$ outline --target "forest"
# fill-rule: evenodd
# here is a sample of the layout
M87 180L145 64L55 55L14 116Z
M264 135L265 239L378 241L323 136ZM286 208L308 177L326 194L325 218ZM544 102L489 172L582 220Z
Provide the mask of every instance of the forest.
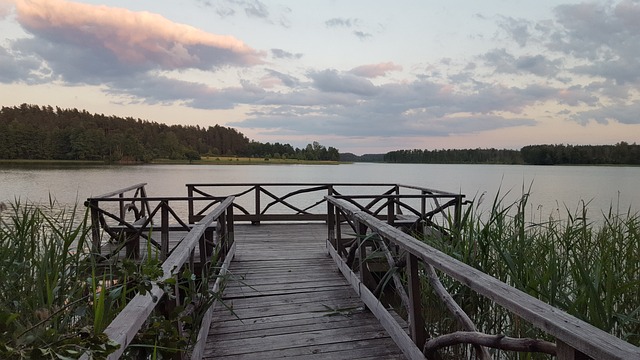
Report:
M400 150L389 152L384 155L384 161L392 163L421 163L444 164L450 163L463 164L522 164L523 160L518 150L477 149L470 149L460 150L456 149L438 150L428 150L414 149L412 150Z
M615 145L542 145L526 146L521 149L521 153L524 163L538 165L560 165L567 164L590 165L600 164L621 165L640 165L640 145L621 142Z
M614 145L528 145L519 150L495 149L433 150L401 150L389 152L384 155L384 161L392 163L422 163L445 164L449 163L462 164L517 164L540 165L640 165L640 145L621 142Z
M23 104L15 107L1 107L0 112L0 159L57 160L88 160L103 161L108 163L149 162L155 159L196 160L204 156L231 156L296 159L301 160L339 160L338 149L331 147L327 148L316 141L302 149L295 148L288 144L272 143L262 143L250 140L244 135L233 128L216 125L207 127L174 125L168 125L129 117L125 118L90 113L85 110L71 109L62 109L58 107Z

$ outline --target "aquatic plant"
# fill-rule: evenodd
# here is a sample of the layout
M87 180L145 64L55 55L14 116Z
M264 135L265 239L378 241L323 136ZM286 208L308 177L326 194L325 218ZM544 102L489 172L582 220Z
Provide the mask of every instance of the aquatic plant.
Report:
M450 236L423 236L423 241L467 264L595 326L635 345L640 345L640 240L640 215L629 210L625 213L613 208L591 218L587 202L581 202L575 211L565 206L563 210L558 209L544 220L540 214L527 214L529 193L525 188L520 199L510 204L504 204L505 197L497 193L488 214L480 210L483 197L479 197L464 213L460 227L456 229L450 220L444 225L451 230ZM447 289L473 320L480 332L504 334L517 337L546 337L543 333L447 276L441 275L441 279ZM446 312L425 281L423 298L429 334L438 335L457 330L455 321L441 316ZM543 355L521 354L510 354L518 358L536 358ZM457 355L468 353L466 349L457 349Z
M102 262L90 252L89 236L90 230L86 214L80 217L75 207L70 211L60 209L52 199L49 206L35 206L16 201L0 214L0 359L74 359L85 353L96 359L104 358L119 346L110 341L102 332L136 293L146 293L162 274L161 262L150 250L142 263L120 258L118 262ZM184 270L179 276L158 284L165 292L164 298L171 298L174 290L179 288L184 298L184 306L175 308L169 314L157 313L153 314L136 338L135 344L125 356L168 358L179 352L187 351L194 341L202 314L219 295L206 290L207 276L215 276L215 271L205 271L201 277ZM185 326L181 329L176 328L177 320Z

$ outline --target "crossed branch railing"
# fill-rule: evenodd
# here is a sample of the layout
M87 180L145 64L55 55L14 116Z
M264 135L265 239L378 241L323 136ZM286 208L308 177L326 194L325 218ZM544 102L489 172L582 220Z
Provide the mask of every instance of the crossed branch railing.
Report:
M455 344L473 344L479 359L489 359L486 347L529 352L541 352L554 355L561 360L596 359L640 359L640 348L626 342L504 283L429 246L399 229L390 216L388 222L382 221L369 208L355 205L352 200L328 195L328 250L343 274L359 294L367 306L377 317L408 358L415 359L438 359L438 349ZM491 335L478 332L474 324L440 282L436 270L441 272L556 339L555 344L543 340L510 338L500 334ZM408 336L379 300L379 288L372 289L371 274L366 263L371 258L373 250L383 252L389 268L398 271L392 274L392 281L397 290L408 315L409 334ZM423 284L429 284L464 330L427 340L421 299ZM355 236L347 239L343 238L343 223L348 223Z

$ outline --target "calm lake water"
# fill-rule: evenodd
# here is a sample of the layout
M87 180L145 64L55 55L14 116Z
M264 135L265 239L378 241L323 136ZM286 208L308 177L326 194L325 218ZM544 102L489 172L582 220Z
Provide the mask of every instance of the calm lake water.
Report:
M29 167L0 167L0 201L9 202L16 198L34 203L48 203L50 193L60 204L81 204L86 198L142 182L148 183L147 190L149 196L186 196L186 183L249 183L272 182L337 183L384 182L423 186L429 188L464 194L471 199L484 195L483 203L488 206L499 190L510 202L522 195L522 190L531 187L530 207L533 212L546 216L559 209L563 212L565 206L572 210L579 207L582 201L588 202L591 216L597 216L600 211L607 211L612 206L626 212L630 207L634 212L640 210L640 167L570 166L470 165L394 164L357 163L338 165L163 165L37 168Z

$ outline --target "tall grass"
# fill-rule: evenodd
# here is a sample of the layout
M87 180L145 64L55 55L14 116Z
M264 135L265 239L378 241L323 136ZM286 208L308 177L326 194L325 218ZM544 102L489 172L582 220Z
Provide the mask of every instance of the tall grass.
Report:
M583 202L574 211L565 206L543 219L541 214L527 213L529 193L524 191L519 200L507 205L498 193L493 200L489 213L480 210L482 197L466 210L459 230L455 230L450 237L426 236L423 241L458 259L576 317L635 345L640 345L640 214L629 211L622 213L612 208L593 217L589 213L588 204ZM542 333L453 280L443 276L443 281L458 302L475 321L480 331L491 333L501 333L514 336L545 337ZM439 315L445 311L428 289L422 299L429 310L426 315L431 324L430 333L436 335L454 330L457 326ZM532 355L519 355L526 359Z
M0 358L74 358L83 351L96 347L96 354L109 352L108 341L102 334L91 330L93 318L89 299L91 292L89 287L93 266L85 253L88 228L85 217L78 221L75 208L70 211L53 209L57 206L52 200L47 209L16 202L0 214L0 339Z
M77 216L75 207L69 211L59 209L53 200L48 207L34 206L16 201L0 213L0 359L73 359L88 351L93 358L103 358L116 348L102 332L136 293L145 293L162 274L160 261L149 253L145 260L140 263L118 258L114 263L98 263L90 250L88 216ZM138 359L152 356L169 358L185 350L198 330L194 325L179 330L176 325L178 319L189 325L195 322L218 295L203 290L200 286L206 286L209 282L184 270L181 277L160 285L171 299L173 290L177 285L185 297L182 307L169 314L156 313L137 337L135 348L127 352Z

